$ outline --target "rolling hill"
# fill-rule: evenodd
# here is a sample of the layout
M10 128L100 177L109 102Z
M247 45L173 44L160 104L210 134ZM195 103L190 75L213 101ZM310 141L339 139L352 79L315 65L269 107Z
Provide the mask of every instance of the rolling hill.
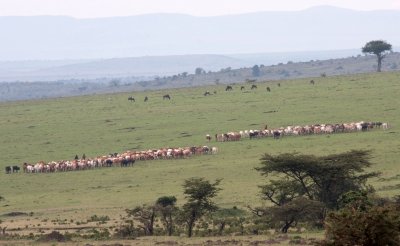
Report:
M42 68L45 73L60 77L62 73L69 78L55 81L27 82L10 82L0 83L0 101L6 101L61 97L80 95L100 94L116 92L130 92L135 94L139 91L188 87L195 87L207 85L242 83L248 80L258 82L267 81L271 83L278 80L314 77L341 75L374 72L376 68L376 58L372 56L356 56L325 60L311 60L303 62L294 62L290 60L283 63L268 66L260 65L260 72L258 76L253 76L251 67L244 67L235 69L229 66L213 72L205 70L216 64L232 65L240 63L240 59L234 59L224 56L197 55L193 56L156 57L144 59L140 58L131 58L89 62L76 64L67 64L54 68ZM122 72L127 73L134 71L145 71L147 64L158 64L151 68L166 71L178 67L182 69L190 67L193 69L201 65L205 73L200 74L186 73L182 72L168 76L139 77L123 76ZM393 52L386 57L383 63L383 71L396 71L400 69L400 53ZM82 79L76 78L72 79L69 77L78 76L81 71L81 74L93 73L93 75L107 73L110 77L100 77L93 79ZM263 59L263 54L257 56L247 55L244 59Z
M0 60L43 60L66 59L101 59L127 57L179 55L192 54L229 54L275 52L354 49L371 40L378 39L383 39L395 45L400 45L400 35L396 28L391 28L396 23L400 23L400 11L390 10L368 11L357 11L326 6L321 6L299 11L278 12L279 11L208 17L200 17L178 14L153 14L134 16L91 19L78 19L62 16L0 17L0 28L2 32L2 37L0 41Z

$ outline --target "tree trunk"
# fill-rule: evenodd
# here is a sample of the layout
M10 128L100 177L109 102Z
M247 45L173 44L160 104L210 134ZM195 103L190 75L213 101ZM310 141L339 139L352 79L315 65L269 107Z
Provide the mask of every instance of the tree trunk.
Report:
M218 235L220 235L221 236L225 227L226 223L225 221L222 221L219 226L218 231Z
M191 218L190 221L188 223L188 236L189 238L192 237L192 231L194 226L194 222Z
M379 55L377 55L378 66L377 67L377 72L381 72L381 66L382 64L383 56Z
M287 233L287 232L290 227L291 226L287 223L285 223L285 225L281 228L281 232L283 233Z
M149 228L149 235L152 236L154 231L154 227L155 213L153 210L150 218L150 224L148 230Z
M288 230L291 226L294 221L292 220L290 221L285 221L285 225L281 228L281 232L283 233L287 233Z
M196 218L197 220L197 215L196 211L192 210L191 213L188 223L188 237L191 237L192 236L193 228L195 224Z
M173 225L172 214L169 214L169 221L167 225L168 229L168 236L172 236L173 230Z

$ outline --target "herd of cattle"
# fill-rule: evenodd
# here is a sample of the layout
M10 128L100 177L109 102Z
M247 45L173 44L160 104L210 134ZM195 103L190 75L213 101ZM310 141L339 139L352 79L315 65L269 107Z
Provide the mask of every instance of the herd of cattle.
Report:
M24 173L40 173L61 172L70 171L85 170L103 167L125 167L132 166L137 161L164 159L171 159L186 158L195 155L212 154L216 154L218 151L217 147L199 146L201 147L188 147L170 148L152 149L144 151L126 151L120 154L116 153L105 156L101 156L94 158L86 158L70 160L54 161L47 163L43 161L33 164L24 163L22 167ZM6 173L18 172L21 168L17 166L6 166Z
M35 164L24 163L22 167L23 172L30 173L56 172L65 171L85 170L102 167L111 167L115 166L122 167L132 166L136 161L141 160L169 159L176 158L184 158L200 154L215 154L219 150L215 147L202 146L200 147L166 148L158 149L153 149L145 151L127 151L120 154L116 153L94 158L88 158L82 157L80 160L77 156L74 160L68 161L53 161L48 163L41 161ZM238 141L244 138L254 139L255 138L271 137L278 139L284 136L293 136L317 134L324 134L343 133L361 131L367 131L374 128L379 128L388 129L388 123L376 122L368 122L360 121L360 122L329 124L317 124L302 126L287 126L269 130L267 126L261 130L247 130L236 132L230 132L219 134L215 134L215 140L218 142L233 141ZM20 167L16 165L4 167L7 174L18 172L20 171ZM171 98L169 94L166 94L161 98L170 100ZM224 91L229 91L233 90L232 86L228 85ZM127 99L133 103L135 100L133 96L131 96ZM207 133L206 138L210 142L212 137ZM257 89L257 85L252 85L250 90ZM210 91L206 91L203 96L211 95ZM240 90L244 90L245 86L241 86ZM267 86L267 92L272 91ZM148 101L147 95L143 101ZM313 79L309 83L314 84ZM214 90L214 94L218 93ZM280 87L280 82L277 86Z
M237 141L243 138L247 138L254 139L252 138L272 137L278 139L283 136L296 136L300 135L323 134L344 133L360 131L367 131L374 128L379 128L388 129L389 126L388 123L376 122L366 122L362 121L360 122L345 123L333 124L318 124L302 126L288 126L275 129L267 129L267 125L264 130L248 130L236 132L231 132L219 134L215 134L215 140L219 142L232 141ZM211 139L210 134L205 137L209 142Z
M22 167L24 173L40 173L72 171L92 169L102 167L125 167L132 166L135 162L139 160L143 161L148 160L186 158L193 155L212 154L216 154L218 151L217 147L199 146L201 147L189 147L169 148L153 149L142 151L126 151L122 153L117 153L91 158L82 157L80 160L77 156L74 160L69 160L53 161L48 163L41 161L35 164L24 163ZM302 126L288 126L275 129L267 129L267 125L264 130L248 130L236 132L231 132L220 134L215 134L215 140L219 142L232 141L238 141L244 138L255 138L272 137L276 139L285 136L293 136L317 134L323 134L344 133L360 131L367 131L376 128L388 129L388 123L376 122L360 122L330 124L317 124ZM14 166L7 166L5 170L7 174L20 171L20 167L16 165ZM206 139L211 142L211 136L207 134Z

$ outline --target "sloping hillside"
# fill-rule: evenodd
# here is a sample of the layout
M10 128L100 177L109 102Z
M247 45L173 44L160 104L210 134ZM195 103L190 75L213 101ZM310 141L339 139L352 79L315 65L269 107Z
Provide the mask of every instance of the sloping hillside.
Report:
M106 225L115 228L126 208L153 203L160 196L176 196L180 205L185 201L182 186L184 180L191 177L206 177L209 181L222 178L221 191L215 200L220 207L245 209L249 205L262 204L259 186L267 181L254 168L259 167L262 154L297 153L321 155L337 154L352 149L372 150L374 165L368 170L383 172L380 178L369 181L383 197L399 194L400 177L399 160L399 147L400 103L398 99L400 72L376 73L319 78L314 86L309 84L310 79L282 80L280 88L276 84L260 83L257 90L240 91L237 84L232 91L225 92L225 85L158 91L135 92L136 103L126 100L132 93L87 96L56 99L0 103L0 147L2 158L0 165L0 195L6 199L1 202L0 215L17 211L28 213L33 212L33 216L1 217L4 226L17 229L11 233L39 233L41 228L54 228L53 220L66 221L70 227L92 215L106 215L113 219ZM98 168L73 172L4 174L5 166L20 165L25 162L72 160L76 154L90 158L128 150L143 150L185 146L205 146L217 146L219 150L216 155L196 155L189 158L149 160L138 160L133 167ZM390 130L376 129L365 132L342 133L326 135L286 136L278 140L271 137L257 139L225 142L207 141L205 135L210 134L263 128L267 123L269 128L313 124L355 122L360 120L390 122ZM205 90L218 91L216 95L202 96ZM162 100L164 93L170 93L171 100ZM272 92L265 91L265 86L271 86ZM145 96L149 97L148 102L142 102Z
M230 69L222 69L218 72L211 72L198 75L179 76L175 76L163 78L159 78L153 81L138 83L134 89L140 89L140 86L144 88L151 88L156 87L161 88L191 86L218 84L225 84L246 82L250 80L255 82L288 79L302 78L339 75L364 73L376 71L377 62L375 56L358 56L338 59L320 60L313 60L306 62L300 62L296 63L289 61L285 64L281 63L277 65L267 66L260 65L258 75L254 74L252 68ZM383 71L393 71L400 70L400 53L392 53L385 58L383 66Z
M305 62L289 62L270 66L259 65L260 72L257 77L253 72L251 67L236 69L228 67L216 72L206 72L199 74L180 73L172 76L158 77L153 80L148 80L138 77L118 77L108 78L106 77L88 80L76 79L62 80L50 82L34 82L30 83L24 82L0 83L0 101L6 101L70 96L100 93L127 92L149 90L175 88L222 84L243 83L250 80L254 82L313 77L353 74L372 72L376 71L376 58L373 56L359 56L346 58L323 60L316 60ZM387 56L383 63L382 71L395 71L400 70L400 53L392 53Z

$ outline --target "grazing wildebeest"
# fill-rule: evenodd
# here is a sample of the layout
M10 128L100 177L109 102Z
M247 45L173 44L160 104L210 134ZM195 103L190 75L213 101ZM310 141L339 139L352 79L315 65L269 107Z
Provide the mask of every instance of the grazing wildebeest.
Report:
M225 91L229 91L233 90L232 86L228 85L228 87L227 85Z
M214 91L214 94L217 94L217 91Z
M204 94L204 96L211 95L209 91L206 91Z
M74 159L77 160L79 159L78 155L75 155Z
M144 102L147 102L148 101L148 97L146 96L145 95Z
M251 88L252 89L257 89L257 86L256 85L252 85Z
M280 83L277 84L279 88L281 85Z
M243 86L241 86L240 90L244 90L246 88Z
M314 85L315 84L314 80L310 80L310 84Z
M270 87L268 87L266 88L269 93L271 91Z
M12 169L13 174L14 172L18 173L20 171L20 167L18 166L13 166Z
M171 99L169 94L165 94L167 95L163 95L163 100L167 99L170 100Z
M11 166L6 166L5 168L6 174L10 174L12 170Z
M134 97L130 96L129 98L128 96L128 100L132 102L136 102L135 101Z

